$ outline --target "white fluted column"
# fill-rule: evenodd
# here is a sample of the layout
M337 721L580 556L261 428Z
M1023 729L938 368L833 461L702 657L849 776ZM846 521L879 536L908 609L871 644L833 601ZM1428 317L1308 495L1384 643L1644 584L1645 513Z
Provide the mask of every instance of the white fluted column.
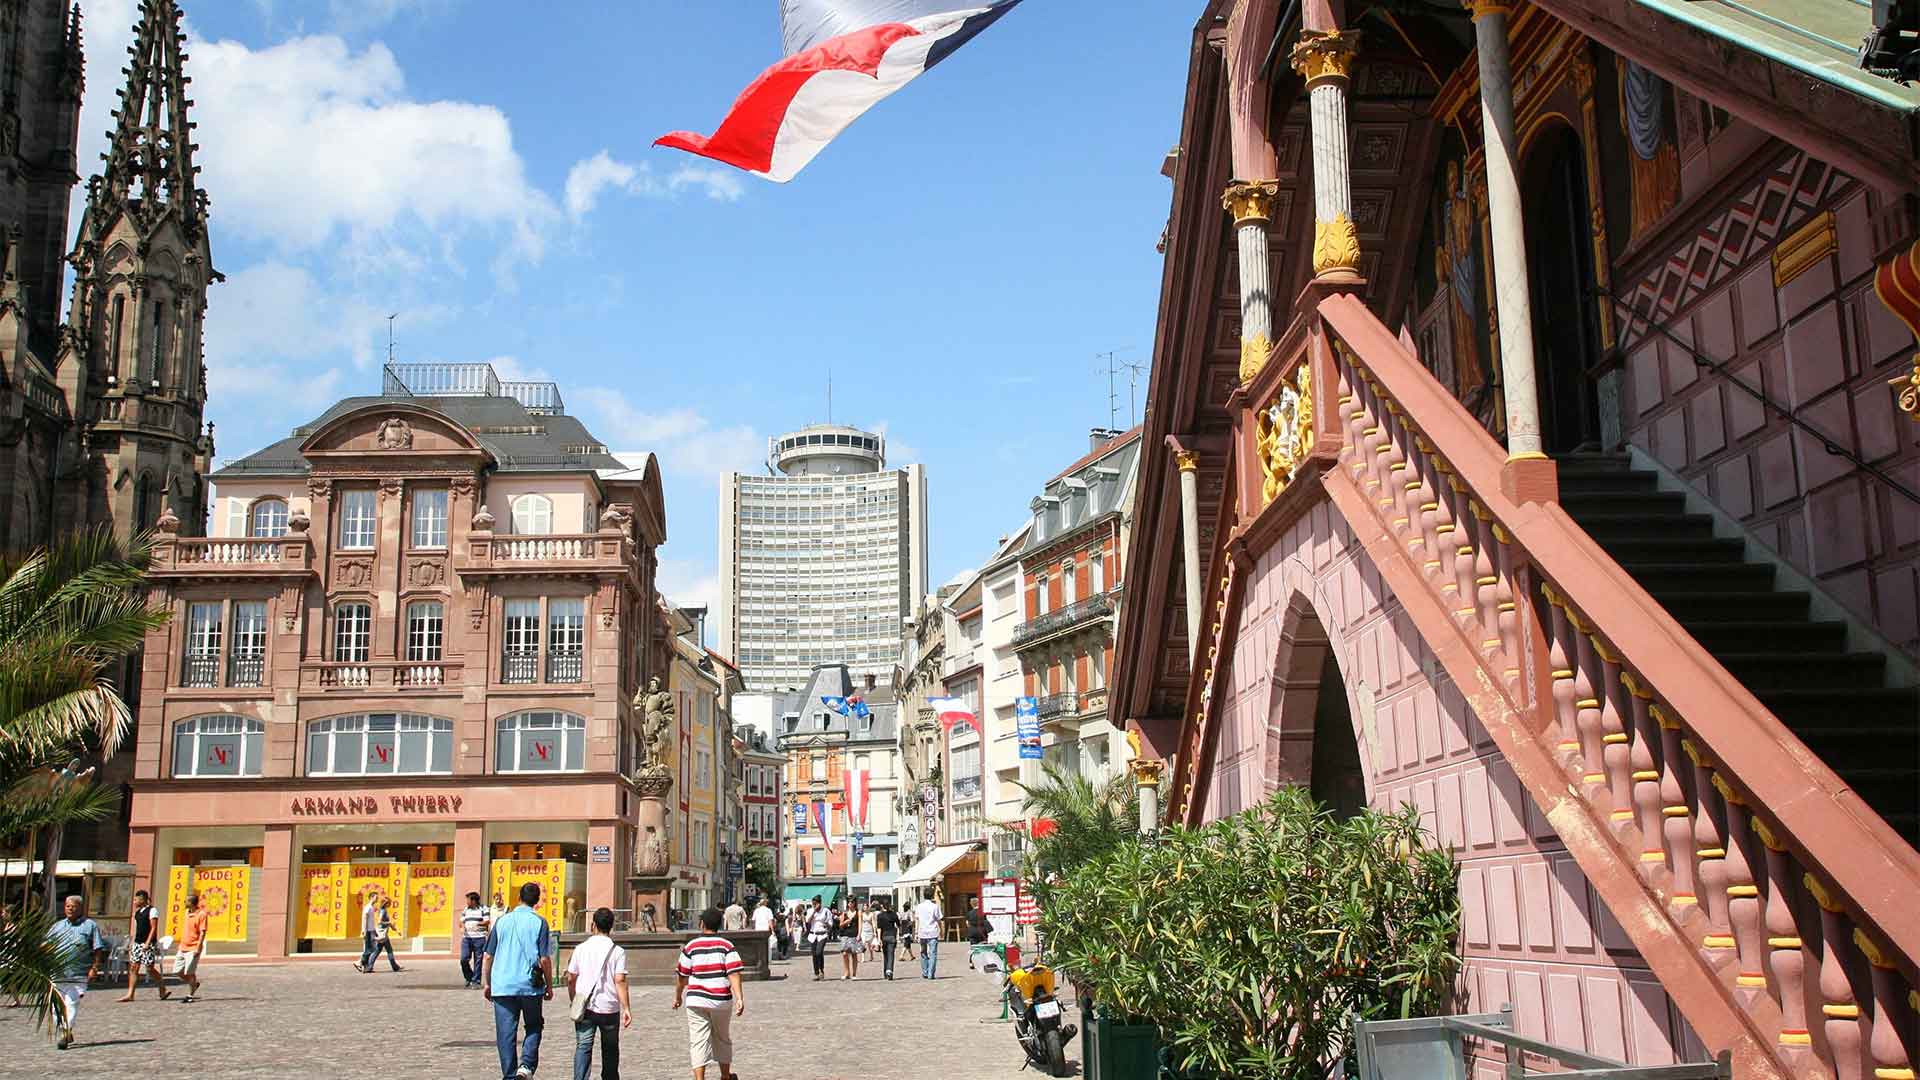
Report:
M1358 33L1350 31L1306 30L1289 55L1293 68L1306 79L1311 124L1315 222L1312 268L1318 281L1358 281L1360 252L1355 225L1352 218L1347 100L1350 71L1357 51Z
M1279 184L1274 180L1235 181L1229 185L1223 197L1223 207L1233 214L1239 258L1239 285L1241 320L1241 353L1239 373L1242 383L1251 381L1264 366L1271 348L1273 328L1270 270L1267 233Z
M1201 610L1206 598L1202 591L1199 564L1197 472L1197 453L1181 449L1173 455L1179 472L1183 534L1184 580L1186 600L1186 615L1191 665L1197 660L1197 651L1200 641Z
M1517 154L1508 37L1509 8L1494 0L1467 0L1473 15L1479 68L1485 164L1501 369L1504 394L1509 459L1544 459L1538 408L1523 211L1517 179Z

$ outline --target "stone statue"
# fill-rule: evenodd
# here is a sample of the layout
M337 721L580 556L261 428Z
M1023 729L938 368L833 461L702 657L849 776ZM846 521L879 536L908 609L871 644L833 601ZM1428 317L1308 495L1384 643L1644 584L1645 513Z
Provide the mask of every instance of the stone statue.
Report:
M379 448L385 450L408 449L412 446L413 434L409 424L404 420L397 418L389 418L381 423L377 430L376 441Z
M669 733L674 724L676 710L672 693L662 688L659 676L652 676L636 704L643 710L643 766L664 766Z
M664 874L670 866L661 832L652 830L641 844L636 854L634 873L642 875L653 875Z

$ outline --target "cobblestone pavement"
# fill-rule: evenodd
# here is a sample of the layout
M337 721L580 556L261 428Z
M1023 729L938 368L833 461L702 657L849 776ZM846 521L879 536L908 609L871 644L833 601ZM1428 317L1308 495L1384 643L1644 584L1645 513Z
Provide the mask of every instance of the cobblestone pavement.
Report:
M65 1078L152 1076L207 1078L241 1077L412 1078L498 1078L491 1010L476 991L462 990L456 962L416 959L401 972L360 976L344 961L265 965L211 964L203 969L204 996L193 1004L158 1000L150 983L130 1005L113 1001L124 989L96 986L82 1004L76 1046L62 1053L17 1010L0 1008L0 1077ZM1020 1071L1022 1056L1008 1025L981 1021L999 1014L992 981L950 961L932 983L919 979L917 961L903 961L893 984L879 979L877 965L863 965L860 980L839 982L837 957L829 956L830 981L814 982L804 955L793 961L773 964L774 981L747 984L748 1012L735 1021L736 1067L746 1080L869 1078L876 1080L993 1080L1041 1076ZM634 1023L621 1039L622 1080L689 1077L685 1019L669 1009L671 987L634 987ZM547 1005L540 1077L571 1077L573 1038L563 990Z

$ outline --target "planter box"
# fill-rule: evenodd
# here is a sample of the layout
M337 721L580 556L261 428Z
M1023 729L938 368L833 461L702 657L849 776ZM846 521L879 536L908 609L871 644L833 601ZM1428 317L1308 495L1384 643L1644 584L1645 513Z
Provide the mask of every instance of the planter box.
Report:
M1083 1019L1081 1056L1084 1080L1156 1080L1160 1072L1158 1029L1152 1025L1128 1024L1089 1008L1081 1010Z

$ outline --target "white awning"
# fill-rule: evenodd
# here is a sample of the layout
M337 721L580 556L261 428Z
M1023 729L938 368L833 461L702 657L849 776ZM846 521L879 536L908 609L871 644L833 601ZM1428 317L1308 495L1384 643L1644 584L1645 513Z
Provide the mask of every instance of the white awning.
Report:
M976 849L976 845L971 843L938 846L901 874L893 883L894 887L918 887L930 885L956 863Z

